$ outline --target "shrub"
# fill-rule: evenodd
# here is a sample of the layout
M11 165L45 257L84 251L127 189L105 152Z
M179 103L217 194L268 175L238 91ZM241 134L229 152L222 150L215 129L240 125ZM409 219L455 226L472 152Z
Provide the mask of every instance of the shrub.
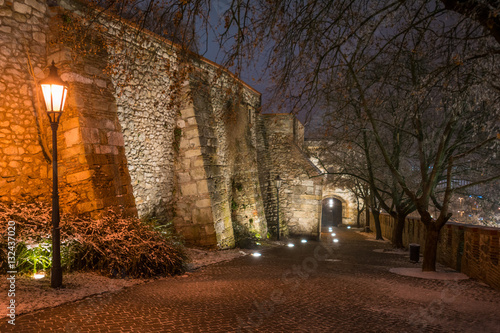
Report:
M119 213L110 210L100 219L81 218L63 215L61 219L61 254L63 267L68 270L95 270L109 276L151 277L157 275L170 275L182 272L185 256L182 245L172 234L167 226L159 226L152 222L145 222L136 218L124 217ZM40 203L28 204L14 204L9 206L0 203L0 220L11 220L16 221L16 230L18 241L22 240L27 243L35 243L44 238L50 237L51 229L50 208ZM6 224L2 223L0 230L5 235ZM23 264L28 265L29 260Z
M17 268L18 272L23 273L31 273L36 274L38 270L45 270L51 266L51 243L50 239L46 239L41 242L37 244L33 245L27 244L23 242L17 243L16 250Z

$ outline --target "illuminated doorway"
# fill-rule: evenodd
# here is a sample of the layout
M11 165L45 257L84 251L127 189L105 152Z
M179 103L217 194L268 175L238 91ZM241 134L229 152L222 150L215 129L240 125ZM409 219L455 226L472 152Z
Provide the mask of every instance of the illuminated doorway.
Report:
M338 226L342 224L342 202L336 198L330 197L331 198L326 198L322 200L322 229L330 227Z

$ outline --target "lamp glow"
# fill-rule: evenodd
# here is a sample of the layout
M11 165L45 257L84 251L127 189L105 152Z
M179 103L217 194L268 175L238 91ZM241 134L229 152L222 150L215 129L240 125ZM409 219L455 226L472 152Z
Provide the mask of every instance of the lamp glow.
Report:
M302 243L307 243L307 240L306 239L302 239L301 242Z
M329 227L328 231L329 229L329 232L332 232L333 228L332 230L332 227Z
M256 257L260 257L261 255L261 254L257 252L253 252L255 253L252 253L252 256Z
M351 226L347 226L347 229L351 229Z
M336 236L336 233L331 233L331 236L334 237Z
M45 277L45 273L41 272L43 273L37 273L33 275L33 278L36 279L40 279Z
M59 77L57 69L53 61L50 67L50 72L48 77L39 82L40 84L47 112L52 123L53 122L58 122L61 115L64 110L67 94L68 89L66 83Z
M286 246L290 247L294 247L294 244L292 243L288 243L288 245Z
M336 238L334 239L333 240L334 243L338 243L340 241Z

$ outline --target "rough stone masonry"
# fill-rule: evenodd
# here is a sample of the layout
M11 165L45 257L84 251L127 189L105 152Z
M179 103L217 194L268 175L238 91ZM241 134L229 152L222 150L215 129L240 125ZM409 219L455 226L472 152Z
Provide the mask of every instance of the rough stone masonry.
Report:
M279 174L285 181L280 193L280 219L284 234L319 235L324 180L302 151L305 130L293 115L261 114L259 93L220 66L201 57L193 56L188 65L180 61L178 47L169 41L123 20L106 14L94 17L89 30L88 22L93 10L74 0L61 0L54 6L42 0L0 0L0 201L7 202L49 201L51 193L51 130L44 111L37 82L47 74L47 65L54 60L62 77L69 85L68 101L58 131L58 155L61 205L64 212L100 216L108 207L120 207L128 214L171 221L188 242L204 246L224 248L235 246L235 235L248 234L264 237L277 223L276 208L277 199L273 179Z

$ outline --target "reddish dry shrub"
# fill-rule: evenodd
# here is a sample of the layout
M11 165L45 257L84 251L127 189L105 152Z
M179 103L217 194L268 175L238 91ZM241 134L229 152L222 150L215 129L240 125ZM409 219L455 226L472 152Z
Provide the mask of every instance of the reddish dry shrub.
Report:
M170 275L182 272L185 258L182 245L176 238L160 231L154 223L147 223L135 218L126 218L110 209L102 219L81 218L65 215L61 219L61 233L63 265L66 269L77 270L89 269L98 271L109 276L151 277L157 275ZM0 203L0 232L6 236L7 221L11 220L16 222L17 241L32 242L50 237L52 225L49 206L39 203L7 205ZM0 264L5 261L5 251L0 252ZM2 244L2 249L6 249L6 244Z

